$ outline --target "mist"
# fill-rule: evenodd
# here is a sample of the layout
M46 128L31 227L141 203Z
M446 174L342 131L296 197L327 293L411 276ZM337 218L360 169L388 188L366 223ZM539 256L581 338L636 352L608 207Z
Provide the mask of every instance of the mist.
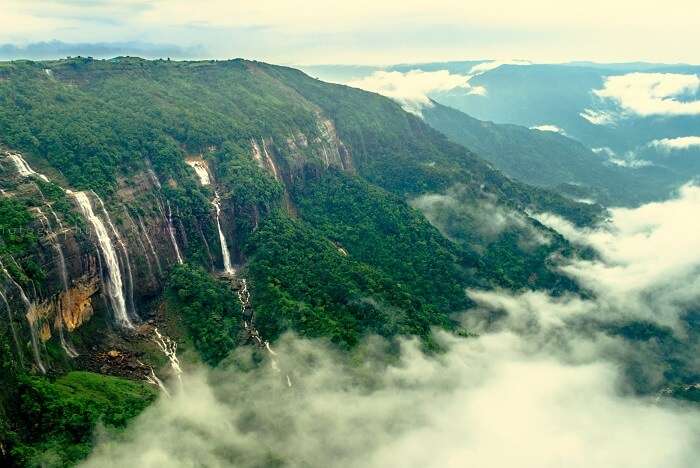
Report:
M327 343L285 335L276 345L279 371L255 358L252 348L239 348L217 369L194 366L185 372L182 388L173 388L173 398L163 398L137 418L123 434L97 433L98 447L83 467L141 466L146 467L238 466L441 467L451 466L508 467L695 467L700 456L700 412L697 407L663 396L673 374L696 375L697 340L685 323L686 314L700 303L697 212L700 208L700 187L686 186L672 199L631 209L613 209L608 223L594 229L579 229L550 214L538 214L537 218L573 242L596 250L595 260L574 259L560 264L560 270L578 281L587 294L553 297L543 291L466 290L477 306L455 317L476 336L465 338L435 329L434 338L442 351L426 355L418 339L404 338L392 343L370 336L353 352L344 354ZM612 325L651 322L654 336L632 337L613 331ZM440 198L420 200L428 206L457 201Z
M424 356L417 341L402 340L398 357L386 354L384 343L372 339L354 356L359 365L352 365L324 344L287 337L279 348L281 369L292 371L293 388L288 387L281 375L265 365L250 371L237 370L249 357L240 355L224 369L190 371L184 380L184 388L171 399L163 398L141 416L121 439L103 440L84 467L137 466L149 467L238 466L444 467L453 466L506 467L614 466L619 467L688 467L697 459L700 422L697 411L681 405L622 395L615 367L603 362L570 364L531 349L528 343L513 333L503 332L472 340L437 334L446 351L436 356Z

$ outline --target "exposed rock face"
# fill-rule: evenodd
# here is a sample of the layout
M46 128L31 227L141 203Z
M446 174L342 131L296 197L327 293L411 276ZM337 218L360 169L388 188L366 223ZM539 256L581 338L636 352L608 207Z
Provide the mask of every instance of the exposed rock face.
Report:
M92 297L98 291L99 283L98 278L93 276L79 278L67 291L60 293L58 301L58 313L68 331L72 332L90 319L93 314Z
M354 172L353 164L348 151L344 144L339 138L336 131L335 126L331 120L319 116L317 124L320 134L316 141L320 146L323 157L326 167L333 166L349 172Z
M98 331L84 325L96 317L112 317L104 280L110 271L91 225L81 220L77 206L72 207L78 215L76 220L44 197L36 181L52 182L65 191L71 188L49 167L40 167L48 176L36 172L20 157L21 168L3 152L1 158L0 174L1 196L29 199L36 229L40 232L39 241L29 254L47 275L28 292L30 306L9 294L11 305L27 320L17 321L21 341L27 342L30 333L35 343L53 342L61 345L69 357L74 359L71 342L76 337L81 344L80 362L93 362L84 354L92 354L94 344L100 348L108 335L121 333L113 330ZM196 262L202 259L187 257L193 251L201 250L207 254L204 260L212 269L219 268L219 246L221 236L217 236L217 220L225 236L233 262L243 261L239 249L236 219L250 218L251 230L257 229L260 205L239 206L233 198L221 196L219 216L202 215L193 220L190 214L180 215L180 207L169 200L166 187L179 188L187 185L184 174L157 175L146 158L142 168L116 177L116 190L103 201L96 193L85 191L98 215L109 228L107 234L114 246L128 309L136 317L146 320L152 300L161 292L169 267L183 260ZM284 188L284 205L290 215L295 217L296 209L288 192L294 184L303 183L307 175L330 168L355 172L350 154L338 136L333 122L318 109L315 113L316 123L303 131L291 127L286 133L261 134L250 138L250 157ZM193 169L191 173L199 182L223 193L215 181L216 163L216 158L205 158L204 152L216 151L216 147L211 146L188 152L183 150L183 161ZM109 367L121 358L105 354L96 368ZM50 369L52 356L41 349ZM76 204L69 196L68 203Z
M317 135L310 139L307 135L300 131L296 131L286 138L286 144L293 161L289 162L291 168L300 168L308 160L309 156L313 157L321 161L326 168L332 167L354 173L354 167L348 150L337 134L335 126L331 120L325 117L319 112L316 119ZM256 160L260 160L261 152L253 145L253 156Z
M39 330L39 337L43 343L48 341L52 336L49 324L49 319L54 316L55 310L55 304L51 301L46 301L36 304L31 304L31 306L26 314L26 318L28 322Z

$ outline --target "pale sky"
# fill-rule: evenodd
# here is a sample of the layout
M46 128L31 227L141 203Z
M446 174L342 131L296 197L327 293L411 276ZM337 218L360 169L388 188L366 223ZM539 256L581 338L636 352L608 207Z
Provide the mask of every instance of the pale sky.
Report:
M642 61L700 63L700 0L668 0L663 2L644 0L479 0L364 0L342 1L294 0L0 0L0 44L26 45L31 43L55 40L71 43L134 43L177 46L181 57L222 58L243 57L285 64L348 63L376 64L467 59L506 59L521 58L541 62L556 62L576 60L611 61Z

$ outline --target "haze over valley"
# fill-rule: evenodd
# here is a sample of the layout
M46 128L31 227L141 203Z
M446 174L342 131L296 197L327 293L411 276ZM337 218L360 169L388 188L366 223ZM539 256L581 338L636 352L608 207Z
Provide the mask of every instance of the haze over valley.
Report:
M94 2L50 0L38 2L7 1L0 9L7 26L0 33L0 376L0 465L14 467L484 467L689 468L700 464L700 236L700 61L690 45L699 41L696 2L674 1L664 7L628 2L498 2L469 6L454 1L337 3L110 0Z

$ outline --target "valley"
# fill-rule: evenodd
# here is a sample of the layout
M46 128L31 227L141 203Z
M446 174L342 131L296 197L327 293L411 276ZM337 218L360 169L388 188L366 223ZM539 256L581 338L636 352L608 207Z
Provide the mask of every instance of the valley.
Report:
M106 462L88 458L112 449L101 442L129 437L131 427L152 429L147 418L187 401L194 409L199 395L225 415L243 410L211 396L231 379L252 385L236 389L252 409L264 391L283 401L307 389L335 391L330 375L360 384L338 397L402 386L368 371L375 366L402 375L396 366L410 352L418 363L485 343L502 317L572 305L607 312L614 321L592 314L561 318L568 329L608 337L623 348L642 341L659 373L649 376L634 358L610 351L611 359L622 368L635 396L670 395L679 400L692 400L698 375L690 355L698 335L693 331L680 340L671 330L694 322L692 293L676 319L662 323L627 313L615 295L575 269L607 261L609 244L590 242L612 222L621 233L634 213L607 209L640 181L603 164L589 164L596 157L582 146L571 154L568 141L493 124L490 130L501 146L464 130L471 118L436 103L417 117L392 99L350 87L322 82L295 69L247 60L170 61L120 57L104 60L80 57L51 61L0 62L0 248L2 301L0 383L6 390L0 397L0 460L9 466L60 466ZM250 460L250 466L273 464L287 452L251 453L224 444L225 460ZM562 331L544 320L541 327L512 327L519 340L537 342ZM531 143L546 148L518 167L514 153ZM556 168L537 166L553 146L567 159ZM243 428L248 420L266 419L253 432L269 427L265 415L251 414L221 424ZM560 188L564 181L589 184L595 192L578 194ZM317 376L309 362L321 363L334 372ZM627 198L632 211L651 198ZM695 199L693 188L686 188L678 202ZM487 309L495 313L489 320L475 321ZM506 351L484 344L496 357ZM520 305L536 298L542 307ZM513 171L498 170L499 160ZM431 387L416 377L418 387Z

